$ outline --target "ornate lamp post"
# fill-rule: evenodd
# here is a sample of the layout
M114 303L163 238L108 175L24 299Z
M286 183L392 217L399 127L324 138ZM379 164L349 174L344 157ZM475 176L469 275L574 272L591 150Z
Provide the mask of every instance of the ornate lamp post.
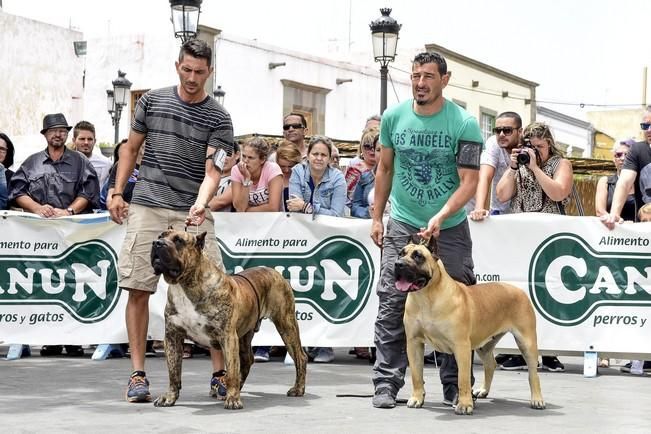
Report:
M196 38L198 31L198 24L202 0L170 0L171 14L171 20L173 24L175 37L180 38L183 44L190 39Z
M376 62L380 62L381 66L380 70L381 76L381 98L380 113L383 113L387 105L387 87L388 63L395 60L397 46L398 36L401 26L390 15L392 9L388 8L380 8L381 16L369 24L372 34L372 39L374 58Z
M117 144L119 140L119 124L121 117L122 110L126 106L130 88L132 84L129 80L125 78L126 73L118 70L118 77L112 81L113 90L107 90L107 110L111 117L115 132L114 143Z
M214 90L213 94L215 99L220 105L224 106L224 101L226 92L222 89L221 85L218 85L216 90Z

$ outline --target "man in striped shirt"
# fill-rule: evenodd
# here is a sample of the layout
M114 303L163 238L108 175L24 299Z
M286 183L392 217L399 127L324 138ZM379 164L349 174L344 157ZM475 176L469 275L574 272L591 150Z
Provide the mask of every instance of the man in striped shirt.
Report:
M216 241L212 216L206 207L219 184L224 157L233 152L233 130L230 116L223 107L205 92L204 85L213 72L211 48L204 41L192 39L182 45L176 67L180 82L175 86L149 91L137 103L128 140L121 148L114 191L108 205L112 219L119 224L127 220L127 231L119 258L120 287L130 292L125 315L133 369L125 398L130 402L150 401L149 383L144 370L145 350L149 316L149 296L156 291L159 278L149 263L152 242L170 226L180 230L188 223L199 226L198 231L207 231L205 251L221 265L221 257ZM211 396L225 395L222 381L224 364L221 352L211 350L214 373L211 382ZM144 145L145 149L131 203L125 203L122 193L133 170L139 150Z

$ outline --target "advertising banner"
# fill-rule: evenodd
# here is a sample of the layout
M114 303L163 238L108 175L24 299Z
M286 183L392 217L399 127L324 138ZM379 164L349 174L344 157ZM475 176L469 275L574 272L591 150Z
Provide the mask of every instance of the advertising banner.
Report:
M596 218L560 216L541 214L492 216L484 222L470 222L477 282L498 281L513 283L529 295L537 315L539 348L546 351L581 352L589 349L601 352L651 354L651 254L651 223L624 224L609 232ZM124 227L111 222L106 213L49 220L22 213L4 212L0 216L0 341L7 343L46 344L90 344L127 342L123 315L128 293L119 289L117 278L117 258L124 235ZM304 346L371 346L378 301L375 293L379 272L380 252L370 239L370 220L278 213L215 213L215 228L225 267L235 273L252 266L265 265L274 268L288 280L294 290L297 317ZM161 280L158 291L150 300L150 338L161 339L164 332L163 312L166 299L166 284ZM263 319L261 329L254 339L254 345L282 344L271 322ZM499 343L498 348L517 348L508 335Z

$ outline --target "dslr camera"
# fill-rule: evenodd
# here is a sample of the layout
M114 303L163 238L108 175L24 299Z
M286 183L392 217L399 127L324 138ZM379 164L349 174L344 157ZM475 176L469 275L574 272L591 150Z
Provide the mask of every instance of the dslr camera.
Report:
M533 149L537 157L538 155L538 150L534 147L531 145L529 141L525 141L522 145L516 158L518 165L528 165L530 161L530 156L528 152L526 152L526 148Z

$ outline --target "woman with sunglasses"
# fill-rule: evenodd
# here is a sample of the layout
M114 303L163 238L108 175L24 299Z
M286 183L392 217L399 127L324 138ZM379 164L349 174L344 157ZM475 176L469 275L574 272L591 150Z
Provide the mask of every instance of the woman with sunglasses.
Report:
M375 151L376 143L370 141L374 133L368 134L374 130L377 132L377 136L379 136L379 127L375 126L364 130L360 141L359 158L352 161L346 169L344 176L346 181L347 189L347 205L352 208L352 201L355 188L363 173L373 170L377 162Z
M371 218L371 203L373 199L374 186L375 182L375 171L378 164L374 164L373 168L362 173L354 189L354 192L352 197L351 214L352 217L363 218L367 219ZM379 142L379 130L376 128L366 129L362 137L361 143L372 143L374 147L372 160L378 162L380 156L381 146Z
M629 138L618 142L613 149L613 159L616 169L616 174L609 176L604 176L599 179L596 187L595 202L595 210L598 217L608 214L611 208L615 187L622 170L623 164L630 149L631 145L635 143L635 139ZM627 221L635 221L636 211L634 192L634 188L631 187L627 198L621 213L621 218Z
M511 150L510 163L510 168L504 173L497 186L497 198L503 202L511 200L510 209L512 213L537 212L556 214L565 214L565 207L568 203L573 184L573 171L570 161L562 157L560 151L557 147L549 127L545 123L535 122L525 128L523 135L524 144ZM542 356L541 368L554 372L564 372L564 366L556 356ZM520 356L514 356L501 365L501 369L508 370L527 369L524 359Z

